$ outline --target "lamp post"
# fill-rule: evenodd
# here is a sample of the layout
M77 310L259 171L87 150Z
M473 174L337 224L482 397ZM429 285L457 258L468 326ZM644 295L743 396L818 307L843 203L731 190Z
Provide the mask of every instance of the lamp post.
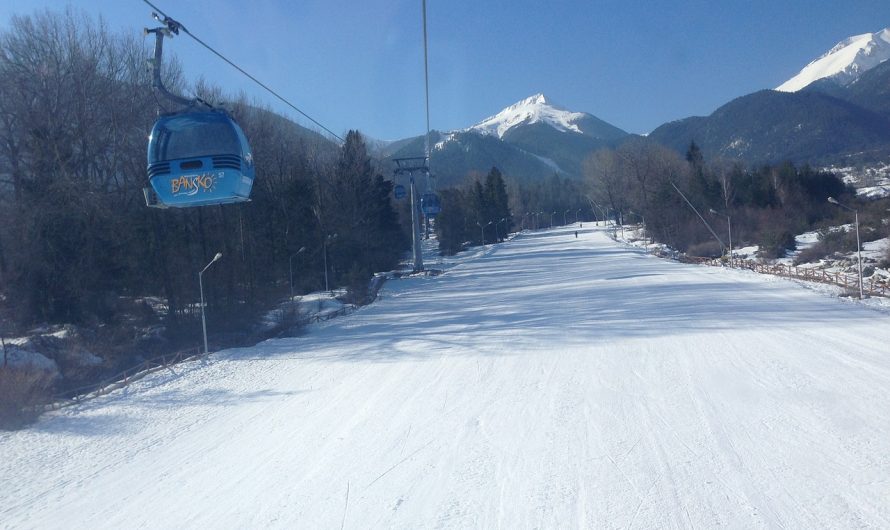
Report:
M579 222L581 210L582 210L580 207L578 210L577 208L575 222Z
M598 225L598 221L596 219L596 214L595 209L599 209L602 215L603 219L604 226L607 226L608 214L607 209L605 209L595 201L588 197L588 200L592 206L592 210L594 214L594 220L596 225Z
M550 219L549 228L552 228L553 226L553 216L558 212L554 211L550 213Z
M504 222L506 228L506 218L503 218L496 222L495 224L496 230L496 234L499 234L498 225L502 222ZM507 234L505 232L505 238ZM499 235L498 238L499 239L500 239Z
M201 305L202 326L204 346L204 353L208 354L208 345L205 312L205 306L203 290L203 281L202 277L204 272L214 263L222 258L222 253L218 252L214 257L199 273L199 285Z
M861 299L864 297L863 292L863 277L862 270L861 247L859 229L858 210L849 207L841 203L831 196L827 200L831 203L853 212L854 212L857 241L857 257L858 265L859 287L859 298Z
M480 227L481 231L482 243L483 247L485 245L484 232L484 228L492 224L491 220L486 224L484 225L480 224L477 220L476 224Z
M290 293L291 301L293 301L294 295L293 269L293 259L300 254L305 251L305 246L302 246L298 251L289 257L289 273L290 289Z
M565 227L568 223L567 222L567 213L571 211L570 209L564 212L564 225Z
M727 218L728 232L728 244L729 264L730 268L734 268L733 249L732 241L731 222L731 216L727 213L721 213L716 211L712 208L709 208L710 213L714 215L722 215Z
M336 233L327 236L323 241L323 251L324 273L325 287L325 291L330 291L329 287L328 278L327 252L328 243L332 241L338 237Z
M629 213L638 217L641 221L642 230L644 234L645 236L646 234L646 229L645 216L641 214L640 213L630 209L628 209L628 213ZM648 244L648 236L644 239L647 241L647 246Z

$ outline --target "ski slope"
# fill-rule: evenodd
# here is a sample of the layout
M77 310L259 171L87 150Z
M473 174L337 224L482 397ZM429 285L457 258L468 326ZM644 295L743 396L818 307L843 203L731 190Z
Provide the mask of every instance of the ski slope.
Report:
M610 241L603 230L586 224L576 240L573 228L526 233L509 242L442 261L445 275L389 281L377 302L354 313L310 329L306 335L224 352L150 377L124 390L70 409L48 414L29 430L0 435L0 528L714 528L890 527L890 317L887 313L814 292L789 281L662 260Z

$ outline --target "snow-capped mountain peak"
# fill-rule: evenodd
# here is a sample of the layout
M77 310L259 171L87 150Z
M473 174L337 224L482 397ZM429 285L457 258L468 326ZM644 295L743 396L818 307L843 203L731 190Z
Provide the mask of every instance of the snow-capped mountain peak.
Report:
M775 89L779 91L795 92L820 79L830 78L843 85L851 84L863 73L890 58L890 28L874 33L867 33L850 37L840 42L825 54L809 64L798 74Z
M544 94L538 93L509 106L496 115L489 117L466 130L497 136L501 139L507 131L518 125L545 122L559 131L583 134L582 130L578 127L577 122L587 116L585 113L569 111L552 103Z

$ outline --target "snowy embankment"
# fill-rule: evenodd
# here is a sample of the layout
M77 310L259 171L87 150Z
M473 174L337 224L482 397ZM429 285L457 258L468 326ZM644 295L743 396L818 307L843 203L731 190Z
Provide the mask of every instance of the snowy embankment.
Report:
M231 350L151 376L125 390L45 417L27 431L0 434L0 527L357 528L778 527L890 527L890 314L802 289L794 283L740 271L694 266L658 259L610 241L602 230L585 225L576 239L572 228L525 234L501 246L476 249L438 264L447 273L388 282L375 303L350 315L314 327L302 338L268 341L253 348Z

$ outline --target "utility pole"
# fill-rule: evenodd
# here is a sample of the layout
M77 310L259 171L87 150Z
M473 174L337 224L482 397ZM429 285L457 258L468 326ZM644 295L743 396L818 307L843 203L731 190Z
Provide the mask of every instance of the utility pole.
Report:
M858 214L858 210L845 205L836 200L834 197L828 197L828 202L850 211L854 212L856 234L857 238L857 253L859 289L859 299L864 299L863 280L863 276L861 252L861 247Z
M222 258L222 253L218 252L210 262L198 273L200 294L201 308L202 330L203 334L204 350L205 356L208 352L208 344L205 313L205 305L203 289L203 273L215 262Z

